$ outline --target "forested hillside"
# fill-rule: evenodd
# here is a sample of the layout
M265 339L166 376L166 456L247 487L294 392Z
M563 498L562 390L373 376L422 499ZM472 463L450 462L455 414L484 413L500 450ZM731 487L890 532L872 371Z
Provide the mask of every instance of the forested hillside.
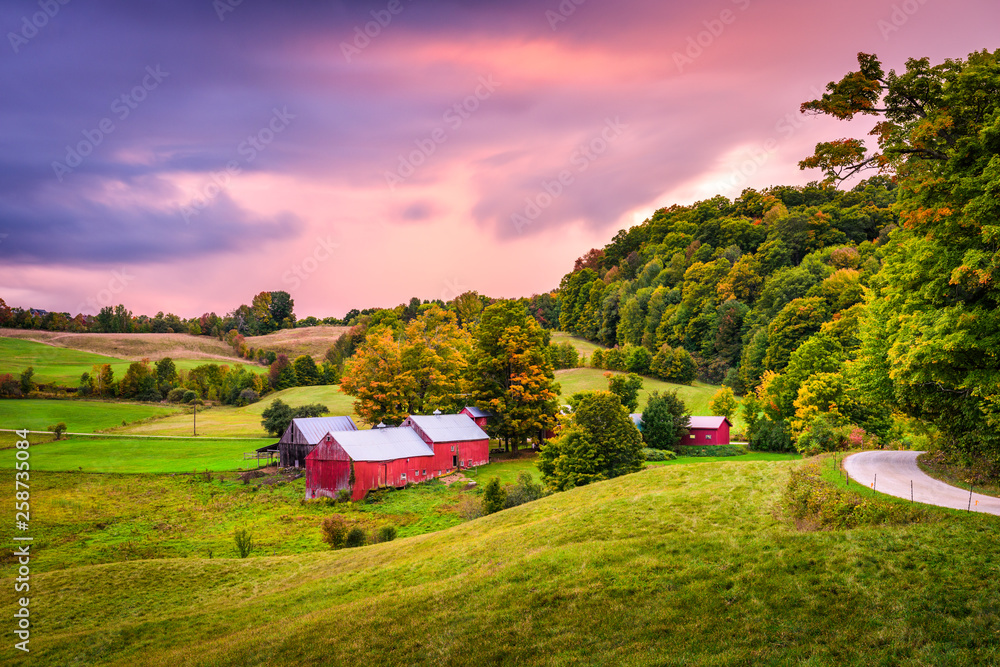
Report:
M1000 241L1000 52L982 52L933 66L925 59L908 61L905 73L884 72L875 55L858 54L859 70L829 84L822 98L802 104L802 111L849 119L856 114L878 115L876 152L855 138L824 142L799 166L824 170L825 180L805 186L746 190L734 202L723 197L659 210L641 225L619 232L608 245L582 256L560 284L559 328L620 349L625 362L651 357L650 372L667 377L677 372L679 358L690 355L702 380L725 383L742 395L753 446L811 452L876 441L886 444L914 437L936 441L953 454L985 462L1000 472L996 430L1000 423L1000 342L996 274ZM869 168L879 172L849 190L837 185Z

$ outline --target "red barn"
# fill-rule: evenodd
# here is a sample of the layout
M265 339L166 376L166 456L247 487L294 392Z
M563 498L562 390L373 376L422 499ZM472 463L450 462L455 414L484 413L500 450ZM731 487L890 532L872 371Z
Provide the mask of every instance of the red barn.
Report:
M690 424L689 435L684 438L681 444L686 445L726 445L730 443L730 432L731 424L725 416L690 416Z
M488 418L493 416L491 412L482 410L476 407L471 406L467 406L459 413L468 415L481 429L485 430L488 420Z
M357 427L351 418L346 416L335 417L299 418L293 419L276 445L279 452L279 466L284 467L305 467L307 456L328 433L342 431L357 431Z
M434 450L411 428L382 428L360 431L341 431L328 433L306 458L306 498L334 497L342 490L351 490L352 500L360 500L370 490L386 486L401 487L412 482L421 482L436 476L433 472ZM352 466L354 480L351 484Z
M487 464L489 460L489 437L473 420L467 413L444 415L439 413L432 415L411 415L403 422L402 427L412 427L424 442L434 449L434 470L441 474L455 468L465 468Z

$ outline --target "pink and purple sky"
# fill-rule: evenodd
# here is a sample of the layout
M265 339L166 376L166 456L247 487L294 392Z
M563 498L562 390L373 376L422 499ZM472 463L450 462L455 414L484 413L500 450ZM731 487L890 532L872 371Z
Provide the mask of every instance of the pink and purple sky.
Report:
M392 306L413 297L449 299L468 288L496 297L524 296L553 289L576 257L665 206L777 184L803 184L821 176L796 167L818 140L865 135L870 124L799 116L798 105L853 68L857 51L878 53L886 68L902 69L908 57L929 57L934 63L997 47L1000 6L995 0L847 0L835 3L782 0L653 1L555 0L498 2L409 0L333 1L182 0L161 2L20 0L0 4L0 91L0 296L10 305L87 313L121 301L135 313L173 312L184 317L229 310L263 290L287 290L295 299L297 316L341 316L351 307Z

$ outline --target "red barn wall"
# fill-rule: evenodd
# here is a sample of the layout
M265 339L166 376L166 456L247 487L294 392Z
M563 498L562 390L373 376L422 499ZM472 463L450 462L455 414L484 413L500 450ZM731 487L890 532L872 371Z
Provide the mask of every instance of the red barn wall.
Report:
M335 497L340 490L350 490L350 463L349 458L345 451L328 435L306 456L306 498L327 497Z
M355 472L355 484L353 490L352 497L355 501L363 498L368 491L385 486L401 487L408 483L414 483L421 482L436 476L431 468L434 457L430 456L384 461L358 461L354 462Z
M685 437L682 444L691 446L718 445L722 445L729 444L730 440L729 427L727 423L723 422L718 429L710 429L694 428L690 430L689 435Z

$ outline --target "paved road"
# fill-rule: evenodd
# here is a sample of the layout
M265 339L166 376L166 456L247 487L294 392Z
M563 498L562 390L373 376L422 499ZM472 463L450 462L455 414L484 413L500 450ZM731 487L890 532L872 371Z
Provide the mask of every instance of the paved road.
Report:
M922 503L963 510L969 507L970 491L948 485L929 476L919 469L916 459L923 452L905 451L867 451L852 455L845 459L843 465L851 479L867 486L875 485L875 490L893 496L911 499L911 480L913 485L913 501ZM982 512L1000 515L1000 498L972 494L972 511Z

